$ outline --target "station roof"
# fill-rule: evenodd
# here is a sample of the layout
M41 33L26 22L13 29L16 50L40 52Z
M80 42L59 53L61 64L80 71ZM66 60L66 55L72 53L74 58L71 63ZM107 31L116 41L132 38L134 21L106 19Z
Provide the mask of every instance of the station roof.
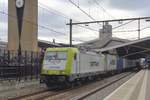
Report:
M60 47L62 45L59 45L59 44L48 41L42 40L38 40L38 46L42 48L53 47Z
M88 41L83 43L78 44L78 46L86 46L93 49L98 49L110 46L113 46L119 44L117 45L125 43L130 42L129 40L117 38L115 37L111 37L113 38L110 38L102 40L98 38L93 40Z
M126 57L132 59L144 58L148 56L149 54L150 56L150 37L146 37L148 38L141 38L143 39L133 41L119 45L114 46L105 48L99 49L99 52L105 53L109 53L110 52L115 51L115 54L116 52L119 56Z
M60 43L55 43L48 41L42 40L38 40L38 46L41 48L56 47L68 47L70 45L66 44Z

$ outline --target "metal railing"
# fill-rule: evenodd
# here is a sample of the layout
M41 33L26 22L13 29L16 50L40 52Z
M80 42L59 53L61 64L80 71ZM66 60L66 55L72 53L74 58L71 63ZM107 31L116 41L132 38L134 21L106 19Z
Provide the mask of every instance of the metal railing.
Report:
M22 80L35 79L39 79L40 73L40 65L41 65L40 63L42 58L39 52L33 52L25 51L21 51L21 56L18 51L14 51L2 50L0 48L0 80L9 80L14 79L19 81Z

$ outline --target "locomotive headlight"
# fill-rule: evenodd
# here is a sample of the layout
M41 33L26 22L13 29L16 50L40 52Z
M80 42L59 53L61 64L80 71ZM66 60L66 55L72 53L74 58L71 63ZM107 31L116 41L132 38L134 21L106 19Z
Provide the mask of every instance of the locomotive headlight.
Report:
M45 73L48 73L48 70L45 70Z
M62 74L65 74L65 71L62 70L58 73Z
M62 74L65 74L64 70L63 72L62 70Z
M47 74L49 72L46 70L42 70L42 73Z

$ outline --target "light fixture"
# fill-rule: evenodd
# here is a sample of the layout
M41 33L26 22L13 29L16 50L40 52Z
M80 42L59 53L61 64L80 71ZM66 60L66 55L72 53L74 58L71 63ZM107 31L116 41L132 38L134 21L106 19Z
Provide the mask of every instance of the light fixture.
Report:
M119 24L123 24L123 21L119 20L121 21L118 21Z
M85 26L89 26L89 24L85 24Z
M150 20L150 19L147 19L144 21L149 22Z

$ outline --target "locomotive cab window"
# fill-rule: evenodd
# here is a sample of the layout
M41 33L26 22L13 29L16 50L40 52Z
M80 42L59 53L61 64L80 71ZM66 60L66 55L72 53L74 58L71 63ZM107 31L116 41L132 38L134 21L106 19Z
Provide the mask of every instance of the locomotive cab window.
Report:
M66 60L67 58L67 52L53 52L49 51L51 52L47 52L45 58L45 60Z

